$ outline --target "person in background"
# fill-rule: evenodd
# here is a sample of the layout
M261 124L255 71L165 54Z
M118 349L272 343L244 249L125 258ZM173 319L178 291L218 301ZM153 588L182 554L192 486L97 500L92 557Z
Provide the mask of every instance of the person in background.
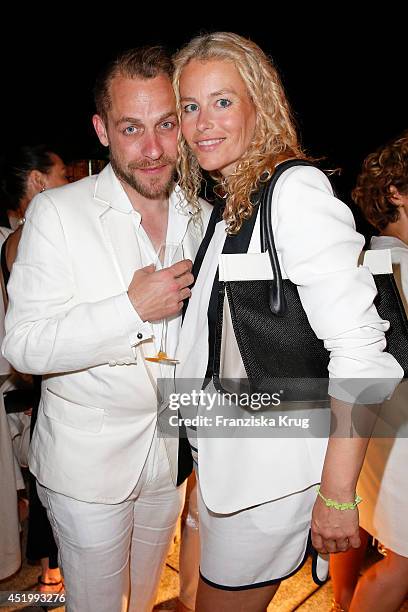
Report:
M176 612L193 612L195 608L195 603L199 577L200 548L199 527L199 520L197 502L197 484L194 471L187 481L186 503L181 518L181 536L179 554L179 575L180 589L179 598L177 603Z
M358 484L358 491L365 503L361 505L360 518L362 547L332 557L330 563L334 595L333 610L349 610L353 612L393 612L399 609L408 593L408 488L406 484L406 472L408 464L408 393L404 382L390 401L383 408L369 444ZM408 130L400 136L371 154L365 159L352 196L367 220L379 233L371 239L370 248L375 250L390 249L394 275L407 314L408 311ZM381 544L386 555L366 571L359 580L359 574L369 535L374 536Z
M15 229L4 241L1 252L2 279L6 288L11 269L15 259L24 224L26 211L34 196L48 189L62 186L68 182L65 165L60 156L44 143L37 145L25 145L8 152L3 162L2 171L2 201L6 208L11 227ZM42 592L60 592L64 586L58 564L57 549L50 524L45 509L38 498L35 478L29 471L29 507L26 557L30 560L41 560L41 573L38 579L38 590ZM24 427L30 427L31 436L37 419L41 377L34 377L32 381L31 405L24 414L13 414L8 416L13 419L13 426L16 431L21 430L20 438L24 439ZM8 300L5 293L2 300ZM23 454L27 457L27 448ZM31 422L27 417L31 414Z
M4 403L3 389L7 387L11 372L10 366L4 358L0 356L0 489L1 493L0 502L0 522L1 526L0 533L0 580L5 579L18 570L21 564L20 523L23 516L19 510L25 502L18 498L18 492L25 488L21 474L21 469L17 474L15 468L15 460L9 426ZM5 307L2 295L0 301L0 332L1 340L4 336L4 319ZM0 238L1 244L12 230L6 227L0 227Z
M107 66L94 86L97 112L92 119L99 141L110 150L110 162L100 174L38 195L27 212L24 230L8 286L9 297L3 353L12 365L21 371L44 375L37 423L30 448L30 468L37 477L39 496L47 508L59 549L67 596L67 609L71 612L146 612L152 609L163 564L184 501L185 485L177 486L178 439L165 439L157 434L157 379L174 377L174 363L148 362L145 357L158 352L164 320L168 318L167 345L169 354L176 350L183 302L190 294L191 267L209 216L210 206L201 200L191 206L175 182L178 124L172 83L173 63L161 47L151 47L127 51ZM161 245L170 243L184 246L184 259L162 270L153 268Z
M320 553L344 551L360 545L356 485L368 441L361 436L306 439L298 435L259 439L255 432L244 437L229 435L226 427L225 436L198 436L189 429L192 452L198 466L198 499L201 549L200 574L196 605L196 612L229 611L264 612L282 580L299 569L307 551L310 530L314 548ZM256 209L256 194L281 162L291 159L305 159L277 71L257 44L233 33L219 32L193 38L175 57L174 81L182 132L179 143L180 184L191 202L197 201L203 168L218 180L217 191L222 195L209 225L214 231L197 277L183 323L178 352L177 380L212 380L218 288L217 266L227 234L237 235ZM380 318L374 306L375 284L370 271L357 265L364 238L356 232L350 208L334 197L328 178L316 167L300 166L287 169L276 182L272 205L272 226L283 273L297 285L302 304L314 331L330 353L330 391L334 416L350 431L354 396L344 394L335 379L359 379L363 388L379 377L390 381L374 400L381 402L396 385L404 373L394 358L385 352L384 333L390 324ZM249 245L249 255L242 253L240 273L251 277L254 258L260 252L259 215ZM225 350L230 350L230 378L239 378L244 366L233 340ZM319 578L323 578L323 561L320 557L316 565ZM198 405L199 417L206 413L206 405ZM217 397L215 387L210 384L206 391ZM320 411L313 405L313 415Z
M18 570L21 564L20 525L23 514L20 510L27 500L26 497L22 500L18 498L18 492L25 488L20 470L16 473L15 466L16 464L8 421L5 409L3 390L9 386L9 381L12 370L6 359L0 354L0 489L2 493L0 501L0 523L3 527L0 531L0 580L4 579ZM12 232L6 212L6 206L1 205L0 210L0 249L6 239ZM4 290L0 299L0 341L4 339L4 321L6 305L4 297ZM0 190L1 197L4 197Z
M66 167L62 158L47 145L41 144L39 145L25 145L8 153L3 164L2 195L3 204L6 208L10 226L15 232L8 242L7 249L7 257L11 265L15 258L17 249L25 219L25 214L28 206L34 196L48 189L64 185L68 182Z

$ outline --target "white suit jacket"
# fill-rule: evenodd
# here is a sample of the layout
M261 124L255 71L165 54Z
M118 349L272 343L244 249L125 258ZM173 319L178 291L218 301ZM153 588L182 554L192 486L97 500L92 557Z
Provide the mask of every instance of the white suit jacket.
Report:
M37 423L31 444L30 468L40 483L53 490L77 499L90 502L115 503L125 499L135 486L147 455L157 422L157 401L152 380L161 375L160 367L146 362L142 355L142 346L147 354L154 354L152 325L141 320L131 305L126 292L135 270L152 261L142 261L135 234L140 217L133 207L109 164L100 174L39 195L31 204L8 286L10 303L6 318L6 335L3 345L3 354L18 371L43 375L42 394ZM177 186L170 198L167 242L183 241L185 257L194 259L203 234L192 221L190 213L181 211L182 194ZM168 444L169 459L176 479L177 439ZM208 219L210 206L202 201L204 228ZM170 324L179 327L179 317Z
M403 370L390 354L383 352L386 344L384 333L388 328L388 322L381 320L373 304L376 293L375 283L367 267L358 267L358 258L365 240L355 230L354 220L348 207L334 197L330 183L323 173L313 167L295 167L285 171L275 185L272 206L272 226L283 275L297 284L300 297L311 326L330 352L329 374L331 395L345 401L352 400L335 385L336 378L389 379L389 391L393 390L403 374ZM198 446L200 486L205 503L214 512L229 513L288 495L319 482L327 444L326 437L285 437L284 430L278 438L258 438L254 430L244 437L201 436L198 429ZM177 375L180 390L186 391L190 378L197 390L206 373L208 355L208 330L207 313L212 284L226 236L224 222L219 222L207 251L187 309L179 341ZM252 253L261 253L258 216L247 255L239 255L239 263L236 267L241 280L264 277L256 275L256 269L265 259L254 259ZM197 410L202 417L212 415L202 405ZM237 363L236 377L242 377L242 367ZM310 416L317 419L318 408L313 408ZM234 377L231 371L227 377Z

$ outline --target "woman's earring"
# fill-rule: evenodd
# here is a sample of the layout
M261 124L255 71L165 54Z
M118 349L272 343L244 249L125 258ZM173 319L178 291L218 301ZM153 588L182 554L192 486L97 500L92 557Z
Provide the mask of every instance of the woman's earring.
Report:
M40 191L41 193L45 191L46 189L45 185L43 184Z

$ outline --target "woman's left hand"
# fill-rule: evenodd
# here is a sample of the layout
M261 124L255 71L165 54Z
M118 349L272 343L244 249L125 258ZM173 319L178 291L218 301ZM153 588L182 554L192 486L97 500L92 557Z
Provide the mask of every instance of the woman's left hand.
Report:
M338 510L332 507L327 507L321 498L317 497L312 514L311 532L312 536L312 543L317 552L324 554L329 553L344 552L351 548L359 548L361 543L359 533L359 516L358 509Z

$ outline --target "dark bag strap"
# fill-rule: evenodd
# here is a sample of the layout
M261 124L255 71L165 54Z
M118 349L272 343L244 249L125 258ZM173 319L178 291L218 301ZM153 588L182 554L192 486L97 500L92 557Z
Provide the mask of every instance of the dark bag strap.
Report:
M224 244L223 253L242 253L247 251L249 246L259 207L255 202L253 213L250 218L244 222L241 229L237 235L228 235ZM201 243L193 264L192 273L195 279L197 278L200 270L207 250L215 231L216 224L222 220L222 214L225 203L221 200L217 199L214 205L204 237ZM265 188L261 192L261 202L270 202L268 215L269 219L270 234L272 250L275 250L272 231L270 210L273 190L276 183L281 174L287 169L294 166L305 165L314 165L305 160L297 159L292 159L281 163L277 167L271 179ZM265 232L261 236L262 250L265 250L269 242ZM186 299L183 309L183 318L188 302Z
M292 159L281 163L277 167L272 177L263 192L261 203L261 215L260 219L261 241L261 248L262 252L268 250L270 260L273 273L273 282L270 283L269 292L269 306L272 313L278 316L283 316L286 311L286 303L279 261L275 245L272 226L272 202L273 192L277 181L284 171L292 167L299 166L313 166L313 164L305 160L299 159Z
M179 429L178 467L177 480L177 486L181 485L190 474L193 468L193 462L190 445L188 440L186 428L183 422ZM202 241L193 264L192 272L195 282L202 264L205 254L215 230L216 224L222 219L222 213L223 203L217 200L214 205L209 221L205 235ZM182 321L185 315L189 300L187 299L183 303ZM180 413L178 413L180 418Z
M194 279L193 287L197 278L207 250L215 230L216 225L222 218L223 202L216 200L208 224L206 231L195 258L192 269L192 272ZM182 321L184 318L189 300L185 299L183 304L182 315Z
M271 259L272 269L275 273L275 266L277 270L276 278L281 278L280 269L273 238L271 218L271 208L273 191L277 181L284 171L292 167L306 165L314 166L310 162L300 159L292 159L281 163L277 166L270 180L266 183L261 183L261 187L258 193L258 202L253 203L253 213L249 219L245 220L238 234L234 235L228 235L224 244L223 253L244 253L248 251L259 208L261 207L261 249L263 252L268 249ZM281 281L279 287L278 294L282 294Z

